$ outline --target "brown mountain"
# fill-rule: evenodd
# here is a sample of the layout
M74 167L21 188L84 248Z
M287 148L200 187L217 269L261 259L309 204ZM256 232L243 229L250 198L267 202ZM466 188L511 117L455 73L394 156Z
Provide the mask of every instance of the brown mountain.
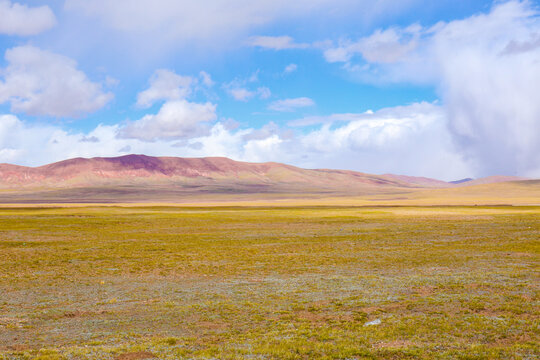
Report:
M319 169L309 170L278 163L255 163L241 162L221 157L195 158L163 157L154 157L142 155L129 155L118 157L75 158L37 167L27 167L8 164L0 164L0 187L28 187L41 186L54 187L81 186L126 183L192 183L196 182L207 183L225 182L243 184L271 184L276 185L282 183L312 185L332 188L341 185L407 186L406 182L401 182L390 177L366 174L352 171Z
M256 163L240 162L221 157L195 158L163 157L154 157L142 155L129 155L118 157L75 158L37 167L27 167L0 163L0 202L11 202L67 201L78 202L141 201L145 200L162 201L213 194L323 194L331 196L379 194L400 194L426 188L443 188L459 186L446 182L432 179L389 174L385 175L372 175L354 171L322 169L304 169L280 163ZM485 181L500 180L500 177ZM476 180L467 183L477 184Z

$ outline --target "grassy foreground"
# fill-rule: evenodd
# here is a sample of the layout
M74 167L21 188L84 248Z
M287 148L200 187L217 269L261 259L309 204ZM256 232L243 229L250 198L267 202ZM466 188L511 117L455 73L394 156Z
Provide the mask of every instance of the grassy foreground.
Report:
M539 299L540 291L540 207L285 207L238 208L113 207L0 209L0 359L192 359L365 359L534 359L540 357Z

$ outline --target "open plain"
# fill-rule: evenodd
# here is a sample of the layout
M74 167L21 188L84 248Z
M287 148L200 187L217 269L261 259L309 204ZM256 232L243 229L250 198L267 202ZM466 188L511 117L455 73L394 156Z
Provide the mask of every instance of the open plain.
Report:
M539 300L540 206L336 206L319 202L319 206L299 206L286 202L278 206L134 206L8 207L0 209L0 359L236 359L366 359L532 359L540 357Z

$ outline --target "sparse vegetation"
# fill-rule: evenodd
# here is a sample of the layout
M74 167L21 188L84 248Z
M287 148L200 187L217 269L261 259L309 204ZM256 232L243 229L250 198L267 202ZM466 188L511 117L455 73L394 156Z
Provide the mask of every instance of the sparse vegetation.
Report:
M0 359L199 359L457 359L531 359L539 357L539 291L540 207L264 207L254 208L232 207L145 207L24 208L0 210Z

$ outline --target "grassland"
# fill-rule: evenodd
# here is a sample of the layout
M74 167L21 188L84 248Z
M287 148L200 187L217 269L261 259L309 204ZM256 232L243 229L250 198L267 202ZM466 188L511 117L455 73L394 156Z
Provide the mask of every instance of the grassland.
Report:
M249 188L242 188L232 184L222 184L218 186L194 186L190 187L163 185L122 185L85 187L0 189L0 206L49 206L56 204L73 207L90 204L101 205L136 204L147 205L151 203L190 206L299 206L316 206L320 205L335 206L369 206L392 205L406 206L447 205L540 205L540 179L447 188L403 187L368 185L357 188L350 188L345 184L339 188L324 189L302 185L278 184L269 186L266 190L256 186Z
M144 207L0 208L0 359L139 359L153 357L164 359L366 359L535 359L540 357L539 299L540 207L336 207Z

